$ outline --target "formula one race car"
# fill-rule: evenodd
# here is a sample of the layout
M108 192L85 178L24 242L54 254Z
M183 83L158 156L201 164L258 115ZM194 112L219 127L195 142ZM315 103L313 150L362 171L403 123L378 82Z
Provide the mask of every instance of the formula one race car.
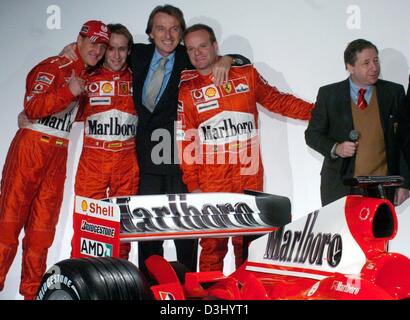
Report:
M291 223L290 200L284 197L254 192L242 194L215 193L120 197L101 201L77 197L74 222L75 234L73 253L77 259L68 259L55 264L44 276L36 298L42 300L69 299L141 299L173 300L186 299L266 300L271 299L401 299L410 298L410 260L402 254L387 252L388 243L397 233L397 219L394 207L384 196L384 187L400 185L401 177L360 177L350 181L351 185L366 194L347 196ZM152 279L148 279L129 261L113 258L118 256L120 242L197 237L220 237L233 235L259 235L250 245L248 260L228 277L221 272L187 272L186 268L177 262L168 262L160 256L152 256L145 263Z

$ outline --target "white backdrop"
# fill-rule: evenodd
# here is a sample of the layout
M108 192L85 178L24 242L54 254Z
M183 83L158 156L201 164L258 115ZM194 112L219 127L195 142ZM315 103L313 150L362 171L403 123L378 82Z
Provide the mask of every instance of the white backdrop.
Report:
M319 87L326 84L342 80L347 77L343 62L343 52L348 42L361 36L378 45L382 67L382 78L403 84L407 89L410 49L407 32L410 28L409 12L410 4L409 0L287 0L264 0L246 1L242 0L166 1L182 9L188 25L199 22L211 25L215 30L219 43L221 53L239 53L249 57L267 80L284 92L290 92L306 100L314 101ZM57 54L66 44L74 41L83 22L90 19L98 19L108 23L122 23L129 28L136 42L147 42L147 37L144 32L149 13L157 5L165 3L158 1L128 0L109 1L105 0L38 0L34 1L18 0L0 0L0 26L3 36L0 54L0 96L1 100L0 115L1 142L0 147L0 168L3 167L9 145L17 129L17 115L22 109L26 75L33 66L46 57ZM294 217L298 217L320 207L319 185L322 156L307 147L304 140L305 122L290 120L261 110L260 119L262 134L262 155L265 167L265 188L267 192L288 196L292 201ZM69 256L70 251L73 183L80 148L81 126L73 129L64 199L55 240L48 257L48 266ZM18 288L20 276L21 254L20 248L11 268L0 299L19 299ZM232 259L228 258L224 272L229 273L232 269ZM171 258L175 255L168 243L166 256ZM136 261L134 248L131 260Z

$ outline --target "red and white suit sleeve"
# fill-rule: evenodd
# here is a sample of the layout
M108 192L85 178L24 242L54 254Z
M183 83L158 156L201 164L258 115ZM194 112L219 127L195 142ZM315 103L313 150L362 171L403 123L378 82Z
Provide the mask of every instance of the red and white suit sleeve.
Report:
M200 146L198 132L198 120L196 108L193 103L190 94L189 88L182 84L179 91L177 134L177 142L181 169L183 173L183 180L187 187L189 192L200 189L199 178L198 174L199 170L198 159L200 159Z
M256 94L257 102L259 103L269 110L287 117L303 120L309 120L311 117L311 111L315 105L313 103L309 103L290 94L282 93L275 87L270 86L266 80L259 74L255 68L253 68L254 74L254 80L256 83Z
M59 112L65 110L68 106L75 98L71 92L63 74L57 64L49 63L43 63L34 68L27 76L26 85L26 91L24 103L24 110L29 119L37 119L46 117Z

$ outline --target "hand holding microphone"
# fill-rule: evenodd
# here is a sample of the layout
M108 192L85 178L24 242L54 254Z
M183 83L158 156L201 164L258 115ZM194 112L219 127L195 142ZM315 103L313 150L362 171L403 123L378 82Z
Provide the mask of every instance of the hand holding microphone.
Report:
M349 134L349 140L351 141L346 141L337 145L336 149L336 153L339 157L344 158L341 168L341 176L344 177L348 174L349 170L349 167L351 167L353 163L354 156L356 152L358 146L358 142L357 142L360 136L359 132L355 130L351 130Z
M350 131L349 136L350 141L346 141L337 145L335 152L339 157L344 158L353 157L356 152L358 146L358 142L357 142L360 136L359 132L355 130L351 130L353 131Z

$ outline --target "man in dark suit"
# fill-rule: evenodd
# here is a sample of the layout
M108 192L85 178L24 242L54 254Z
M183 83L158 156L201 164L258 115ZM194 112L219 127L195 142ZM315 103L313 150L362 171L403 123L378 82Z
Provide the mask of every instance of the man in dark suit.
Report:
M174 124L177 118L178 96L178 90L181 70L192 69L185 47L180 44L185 25L184 17L180 9L169 5L157 6L151 13L147 24L146 33L149 37L151 44L134 44L130 58L130 66L133 73L133 97L139 119L137 133L137 152L140 168L140 179L139 194L143 195L160 194L186 193L187 189L183 181L177 158L176 145L174 141L175 131ZM197 258L197 240L175 240L177 259L191 270L196 272ZM153 241L151 242L139 242L139 268L145 272L145 259L154 254L163 255L162 241ZM240 59L226 56L221 58L220 62L213 72L214 77L217 84L225 80L231 64L235 58L240 65ZM158 81L157 70L162 64L163 68L159 92L152 100L151 91L152 83Z
M349 43L344 53L345 66L351 76L346 80L319 88L315 107L312 112L312 117L305 133L306 143L325 157L321 172L321 198L323 206L350 193L350 188L342 184L345 177L362 176L400 175L400 148L409 163L409 123L404 102L405 98L403 86L395 83L379 79L380 71L380 66L377 47L367 40L359 39ZM409 191L405 188L398 188L390 198L397 206L409 197ZM405 187L409 188L407 179ZM358 134L358 139L353 135Z

